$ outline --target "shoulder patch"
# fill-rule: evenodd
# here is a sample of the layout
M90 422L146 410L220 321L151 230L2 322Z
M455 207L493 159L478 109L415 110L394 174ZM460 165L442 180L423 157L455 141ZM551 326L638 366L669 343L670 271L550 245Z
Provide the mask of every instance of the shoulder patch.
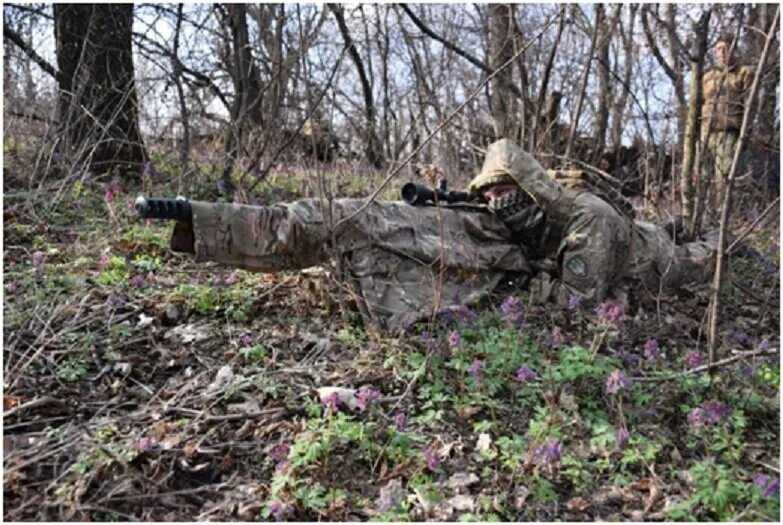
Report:
M577 255L569 259L566 264L566 267L570 272L579 277L586 277L588 272L587 271L587 265L583 258Z

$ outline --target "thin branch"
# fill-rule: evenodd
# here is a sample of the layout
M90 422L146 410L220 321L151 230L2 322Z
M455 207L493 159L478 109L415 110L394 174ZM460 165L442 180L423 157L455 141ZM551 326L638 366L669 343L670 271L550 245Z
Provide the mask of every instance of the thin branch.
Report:
M770 211L777 208L780 201L780 196L778 196L750 225L749 225L745 231L736 238L726 251L727 254L731 253L736 246L754 229L756 225L760 223L767 216Z
M51 64L38 54L31 46L26 43L22 37L11 28L8 24L4 23L3 26L4 36L18 47L31 59L58 82L58 84L62 84L64 79L63 75Z
M426 137L397 167L393 169L371 195L368 197L366 202L351 214L341 219L334 227L337 228L349 221L367 209L389 183L428 143L458 114L474 99L479 95L486 85L497 75L516 60L521 54L525 53L529 46L550 27L554 19L550 19L543 26L542 30L532 38L531 38L527 44L483 80L466 99L463 103L454 110L439 124L437 128Z
M722 285L722 276L726 231L728 224L728 217L734 181L739 164L740 155L747 141L751 123L752 108L759 90L760 78L773 40L776 33L781 8L778 5L759 61L759 66L756 70L744 113L739 138L735 150L726 186L721 213L719 234L716 258L716 266L714 274L710 315L708 357L710 366L714 363L717 340L717 327L719 315L720 297Z
M477 58L461 48L437 34L424 24L424 22L416 16L407 4L396 4L402 8L414 24L418 28L426 35L442 44L443 46L452 51L483 71L488 74L493 74L492 68ZM511 89L515 96L519 98L523 96L521 92L517 86L507 82L507 87Z

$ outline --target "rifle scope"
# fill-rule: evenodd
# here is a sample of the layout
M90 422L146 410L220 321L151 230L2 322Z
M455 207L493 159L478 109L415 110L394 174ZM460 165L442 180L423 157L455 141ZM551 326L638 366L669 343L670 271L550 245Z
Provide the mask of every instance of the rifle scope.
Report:
M469 200L470 196L469 192L451 191L447 190L447 182L443 178L439 183L437 189L432 189L420 184L411 182L407 183L402 187L401 194L403 200L411 205L421 205L430 202L441 202L449 204L459 202L464 202Z

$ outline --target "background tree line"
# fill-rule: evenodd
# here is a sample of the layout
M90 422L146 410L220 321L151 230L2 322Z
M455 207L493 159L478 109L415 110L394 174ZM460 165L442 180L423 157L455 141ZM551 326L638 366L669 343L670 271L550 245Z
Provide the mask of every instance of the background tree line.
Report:
M63 158L71 168L132 177L148 164L150 148L164 146L174 150L185 175L207 151L219 150L222 189L252 188L282 160L307 162L351 160L373 169L390 169L422 145L417 161L437 163L450 176L473 173L482 160L485 145L500 137L513 137L549 166L589 164L612 174L648 200L667 186L672 200L678 200L678 187L684 192L699 166L685 132L698 95L698 73L712 66L710 49L720 34L737 34L736 58L755 66L776 8L772 4L667 5L511 5L395 5L219 4L174 5L142 4L4 4L4 110L6 136L42 135L39 169L48 165L44 158ZM761 80L751 145L776 167L779 150L779 47L776 43ZM465 107L439 133L424 143L443 120L462 103ZM478 97L468 95L495 72Z

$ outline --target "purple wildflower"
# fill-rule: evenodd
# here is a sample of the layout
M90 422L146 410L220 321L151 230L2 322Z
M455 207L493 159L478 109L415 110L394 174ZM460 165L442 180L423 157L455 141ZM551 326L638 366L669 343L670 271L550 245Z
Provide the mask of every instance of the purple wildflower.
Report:
M737 329L731 329L727 334L737 343L743 346L747 346L750 339L747 333L741 330Z
M711 400L704 403L702 406L704 413L705 422L710 425L714 425L720 422L720 420L729 415L731 411L727 405L717 400Z
M684 358L685 365L692 369L696 368L702 365L704 361L702 355L695 351L689 351Z
M583 300L583 296L576 294L570 293L568 299L568 310L573 311L579 308Z
M561 390L565 395L572 395L573 393L573 387L570 383L566 383L562 385Z
M551 339L551 347L556 348L561 345L565 342L565 337L560 328L557 327L552 330Z
M438 456L436 451L429 447L424 447L422 450L422 454L427 464L428 469L433 472L437 469L440 463L440 459Z
M471 364L467 372L473 377L474 381L479 382L482 380L483 375L481 371L484 362L478 359L475 359Z
M273 461L278 462L285 461L288 457L290 450L290 445L283 443L277 443L271 450L269 454L270 457Z
M360 412L365 412L370 402L375 401L379 399L380 395L379 391L370 386L364 386L360 387L356 397L356 403L358 408Z
M612 325L619 328L624 314L623 308L619 305L609 301L605 301L596 308L596 312L599 318L599 321L603 324Z
M660 361L661 358L659 350L659 344L656 338L650 338L645 342L644 349L644 356L647 361L656 363Z
M333 392L325 397L321 399L322 403L325 408L325 414L327 415L335 413L339 410L340 400L339 396L337 392Z
M618 450L622 449L624 445L630 438L627 428L624 426L617 430L616 439L616 446Z
M454 321L459 322L466 322L478 319L478 314L470 308L464 305L456 305L444 308L440 313L442 322L449 323Z
M107 297L105 304L109 309L115 310L122 307L124 305L124 301L118 296L112 293L110 293Z
M763 351L767 351L771 348L771 344L768 338L763 338L759 345L759 350Z
M624 373L619 370L614 370L609 376L606 382L606 389L609 394L618 394L622 390L628 390L631 385L631 381Z
M131 285L135 288L140 288L144 283L144 278L142 275L138 274L134 274L132 278L131 279Z
M10 281L6 286L6 291L10 294L16 294L21 288L21 284L17 281Z
M428 350L432 350L435 346L436 342L432 337L429 332L425 331L423 331L420 335L421 340L426 346Z
M253 346L254 342L254 338L252 334L253 333L247 332L240 337L240 344L244 347L249 347Z
M751 365L744 364L740 366L740 372L744 377L748 377L749 378L754 376L756 371L756 370L755 366Z
M520 298L513 296L508 296L501 305L501 312L505 319L511 324L520 325L524 322L525 314L524 303Z
M697 407L690 411L687 417L688 424L694 429L701 428L704 424L704 409Z
M155 181L161 181L161 175L155 168L151 161L149 161L144 164L143 172L142 173L142 177L151 179Z
M41 269L46 262L47 258L46 254L40 251L37 251L32 254L31 261L33 266L37 269Z
M381 513L385 513L399 506L402 501L405 494L398 480L393 480L380 489L379 496L376 501L376 505Z
M274 517L276 521L283 521L289 517L293 514L293 508L288 505L283 503L279 501L275 501L269 505L269 511Z
M143 436L138 439L137 445L137 449L140 453L148 450L151 448L152 444L151 438L147 436Z
M476 311L464 305L460 305L453 309L453 313L455 317L458 321L473 321L478 319L478 315Z
M516 375L516 379L522 383L526 383L538 377L536 373L530 368L526 366L522 366L517 370Z
M562 446L556 438L549 438L545 444L537 448L537 455L542 458L544 462L550 465L560 460L562 450Z
M233 271L228 273L224 280L225 284L230 285L231 285L235 284L237 279L237 275L236 271Z
M760 488L762 497L766 498L779 497L780 493L780 476L778 476L774 479L763 473L759 473L754 478L753 483Z
M404 431L407 426L408 420L407 415L403 412L398 412L394 418L395 427L398 432Z
M452 348L458 348L461 346L462 342L460 333L455 330L449 334L448 339L449 346Z

